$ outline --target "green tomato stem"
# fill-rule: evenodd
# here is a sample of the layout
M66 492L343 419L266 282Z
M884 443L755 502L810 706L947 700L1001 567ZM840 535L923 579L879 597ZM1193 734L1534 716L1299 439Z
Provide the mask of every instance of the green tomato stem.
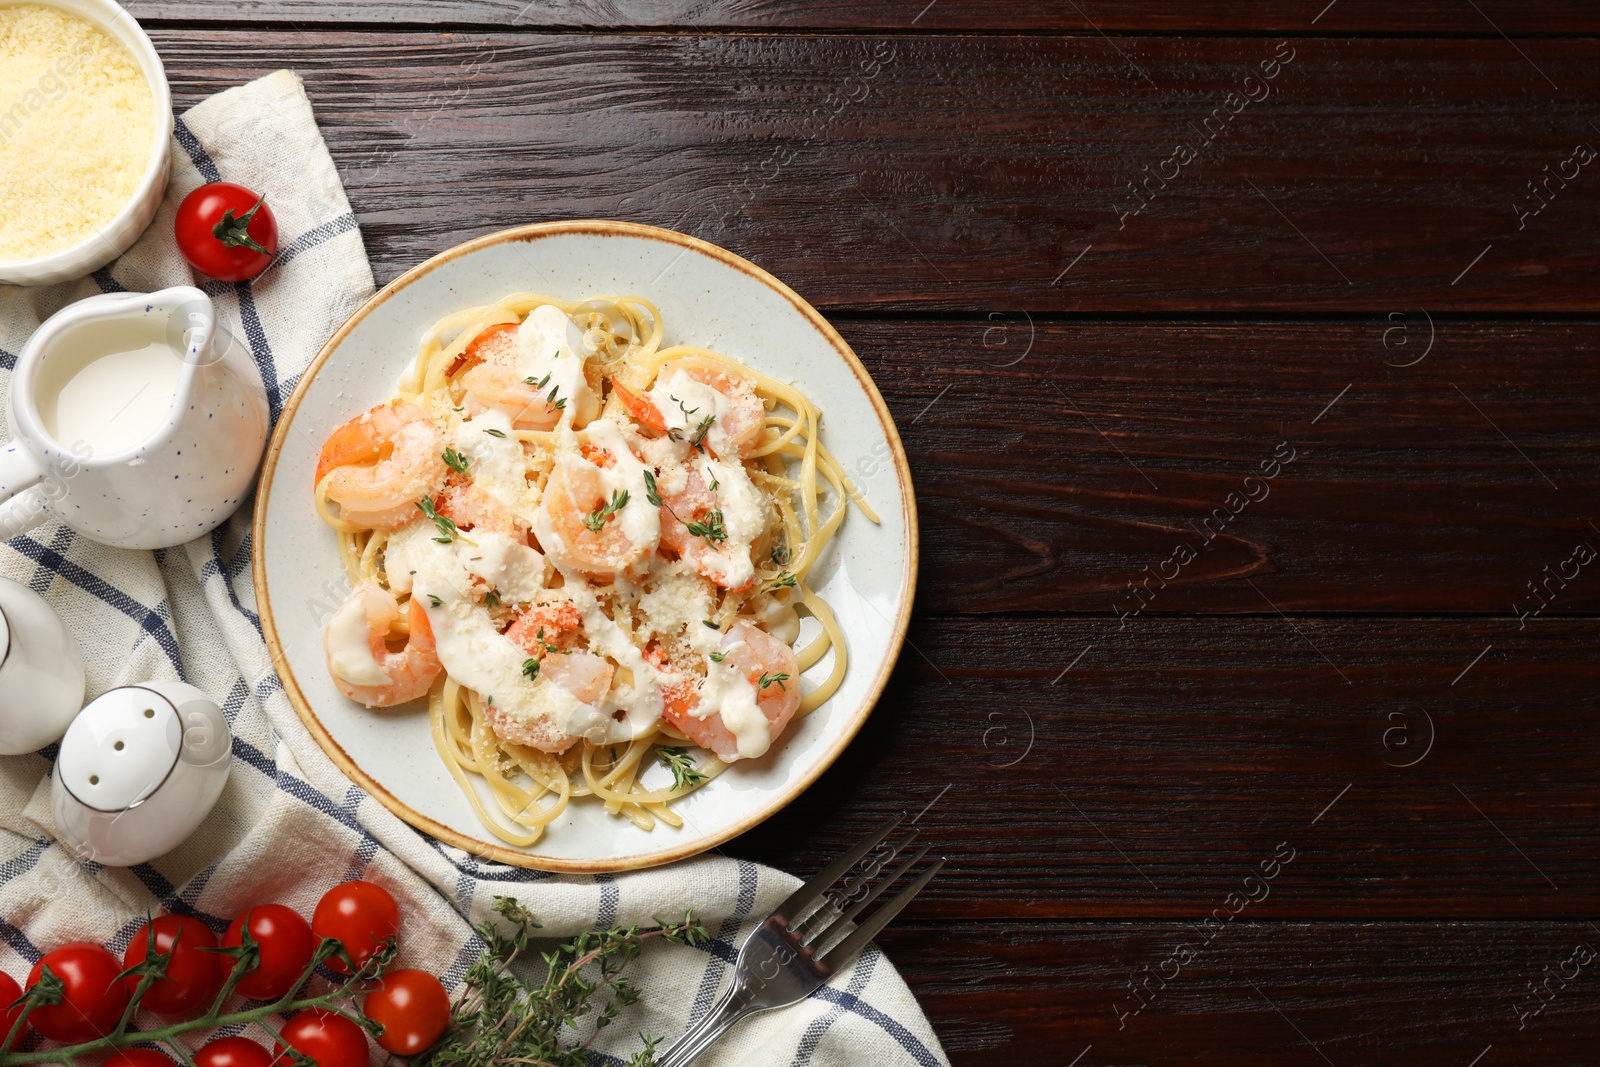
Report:
M272 1015L312 1008L332 1008L337 1001L351 995L345 986L329 993L284 1004L282 1002L220 1015L213 1013L191 1020L175 1023L153 1030L115 1034L60 1049L27 1053L8 1053L0 1056L0 1066L55 1062L72 1063L76 1057L93 1052L114 1050L142 1042L157 1042L173 1045L172 1038L200 1029L213 1029L240 1023L258 1022Z
M30 1000L25 1004L22 1012L0 1045L0 1056L8 1055L16 1040L25 1028L27 1020L37 1006Z

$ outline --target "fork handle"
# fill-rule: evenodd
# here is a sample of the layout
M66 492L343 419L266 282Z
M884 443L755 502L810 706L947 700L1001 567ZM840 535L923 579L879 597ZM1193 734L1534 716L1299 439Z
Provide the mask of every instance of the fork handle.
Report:
M655 1059L656 1067L687 1067L736 1023L758 1010L747 998L736 995L742 991L736 980L714 1007L698 1020L669 1048Z

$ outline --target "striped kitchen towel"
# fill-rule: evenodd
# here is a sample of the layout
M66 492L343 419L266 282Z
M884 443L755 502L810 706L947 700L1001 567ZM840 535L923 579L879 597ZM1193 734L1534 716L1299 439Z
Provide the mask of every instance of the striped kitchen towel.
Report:
M357 876L382 883L402 902L402 964L438 972L452 989L483 948L470 926L487 918L496 895L514 896L536 914L552 938L696 911L713 935L707 947L652 945L630 971L642 996L593 1045L592 1064L620 1063L638 1049L640 1033L671 1038L708 1007L728 975L742 935L795 885L791 875L717 856L624 876L560 876L485 862L413 830L341 774L304 729L274 672L260 629L251 577L249 502L212 535L161 553L115 550L90 543L53 521L0 547L0 573L43 594L65 621L85 655L90 699L116 686L152 679L182 679L207 691L224 709L234 732L232 777L218 807L182 847L154 862L125 870L80 863L55 842L48 800L54 749L0 761L0 968L20 979L43 952L71 940L96 939L120 953L147 914L163 909L197 917L216 930L251 903L279 900L307 914L329 886ZM42 320L71 301L105 291L144 291L197 282L171 242L174 211L184 195L202 182L230 179L265 193L279 220L282 250L266 274L242 284L197 280L215 300L229 330L252 350L276 417L302 370L334 330L374 289L356 221L297 75L281 72L205 100L177 120L171 188L154 225L122 260L86 279L42 290L0 286L0 399L23 343ZM928 1023L901 978L874 947L805 1004L745 1022L703 1060L708 1064L946 1064Z

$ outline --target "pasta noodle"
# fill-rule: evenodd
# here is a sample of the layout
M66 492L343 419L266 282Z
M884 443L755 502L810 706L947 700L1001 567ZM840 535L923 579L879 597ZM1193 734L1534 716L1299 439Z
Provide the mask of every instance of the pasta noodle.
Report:
M337 429L322 449L314 506L333 531L356 593L330 622L325 639L331 673L342 692L373 707L426 698L435 748L483 823L509 845L530 846L574 803L595 804L643 829L683 825L672 806L741 759L760 756L792 720L815 711L837 691L848 668L845 639L831 609L806 582L852 505L879 521L820 440L821 411L803 392L714 351L689 344L665 347L661 312L642 296L599 297L577 302L539 294L519 293L445 316L428 331L393 400ZM821 680L801 675L826 666Z

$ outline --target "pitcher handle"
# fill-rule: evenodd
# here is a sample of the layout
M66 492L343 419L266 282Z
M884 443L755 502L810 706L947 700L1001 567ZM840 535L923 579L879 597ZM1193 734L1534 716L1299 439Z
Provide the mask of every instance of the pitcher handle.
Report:
M13 440L0 450L0 540L8 540L41 525L48 516L46 509L47 495L40 484L44 472L34 457L21 446L20 442Z

